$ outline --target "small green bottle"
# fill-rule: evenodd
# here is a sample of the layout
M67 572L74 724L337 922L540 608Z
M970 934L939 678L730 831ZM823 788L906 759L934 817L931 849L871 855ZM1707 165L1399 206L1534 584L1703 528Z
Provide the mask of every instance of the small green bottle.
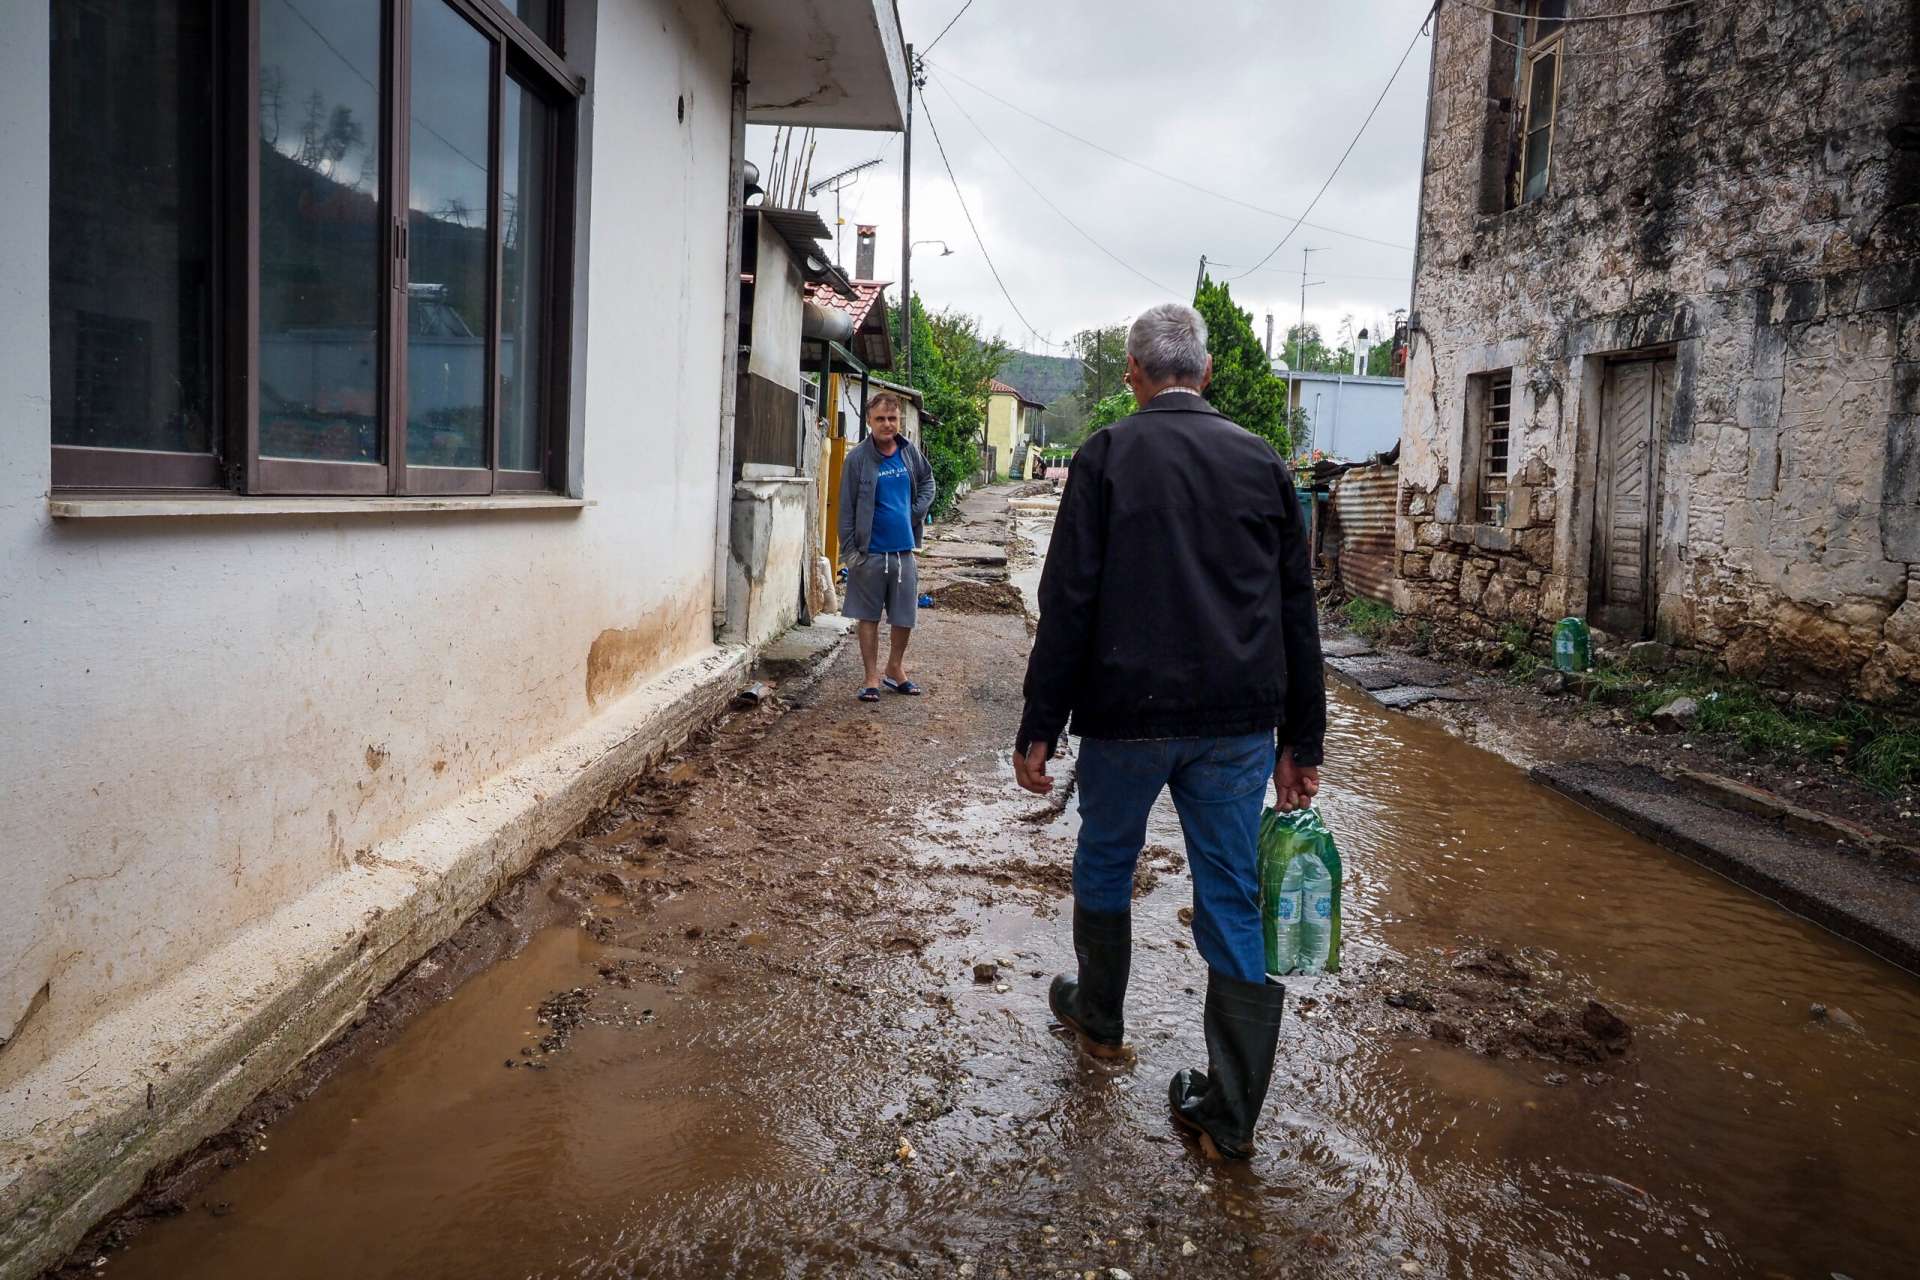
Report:
M1576 617L1566 617L1555 625L1553 640L1554 667L1561 672L1583 672L1589 670L1591 663L1591 634L1586 620Z

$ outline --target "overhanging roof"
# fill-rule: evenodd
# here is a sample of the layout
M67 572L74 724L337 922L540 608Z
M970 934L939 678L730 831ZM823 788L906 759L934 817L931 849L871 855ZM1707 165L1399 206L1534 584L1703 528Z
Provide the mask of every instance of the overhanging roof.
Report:
M831 234L817 212L810 210L784 209L761 205L748 207L745 211L747 219L762 218L783 240L805 278L811 283L823 283L847 300L857 298L856 291L841 269L831 264L825 249L817 242L829 238Z
M750 123L886 131L904 129L907 76L904 43L894 0L730 0L728 7L737 24L748 29L748 119Z

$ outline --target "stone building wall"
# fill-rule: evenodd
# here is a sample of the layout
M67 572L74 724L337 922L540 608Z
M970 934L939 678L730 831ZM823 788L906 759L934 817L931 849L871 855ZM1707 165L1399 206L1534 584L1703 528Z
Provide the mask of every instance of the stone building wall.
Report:
M1439 8L1402 455L1396 605L1454 634L1484 636L1590 611L1607 367L1623 356L1664 358L1671 383L1655 432L1648 629L1667 642L1715 655L1740 674L1826 682L1884 702L1920 673L1920 554L1920 0L1701 0L1685 10L1571 25L1563 31L1551 167L1546 193L1510 209L1504 179L1518 23L1450 3ZM1476 508L1475 377L1512 371L1509 491L1503 520L1482 522ZM1571 11L1584 19L1645 9L1644 0L1576 0Z

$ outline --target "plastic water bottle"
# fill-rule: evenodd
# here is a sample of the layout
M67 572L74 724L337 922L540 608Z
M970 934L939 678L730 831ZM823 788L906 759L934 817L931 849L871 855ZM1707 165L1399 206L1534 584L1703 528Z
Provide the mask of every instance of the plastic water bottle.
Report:
M1553 655L1555 668L1561 672L1574 673L1587 671L1591 664L1591 632L1585 620L1577 617L1566 617L1556 624L1553 635Z
M1276 973L1291 973L1297 967L1302 941L1304 899L1303 892L1303 874L1309 858L1297 855L1288 860L1274 904L1275 938L1274 955L1277 961Z
M1294 865L1301 869L1299 944L1295 971L1307 973L1320 973L1326 970L1331 949L1334 882L1329 869L1316 853L1304 853L1294 859Z

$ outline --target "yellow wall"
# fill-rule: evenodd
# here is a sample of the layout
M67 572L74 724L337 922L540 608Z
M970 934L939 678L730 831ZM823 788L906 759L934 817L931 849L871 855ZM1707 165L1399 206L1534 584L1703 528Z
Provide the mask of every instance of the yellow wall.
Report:
M995 451L995 477L1005 479L1013 459L1014 449L1019 431L1019 397L1002 393L990 393L988 400L987 427L987 442Z

